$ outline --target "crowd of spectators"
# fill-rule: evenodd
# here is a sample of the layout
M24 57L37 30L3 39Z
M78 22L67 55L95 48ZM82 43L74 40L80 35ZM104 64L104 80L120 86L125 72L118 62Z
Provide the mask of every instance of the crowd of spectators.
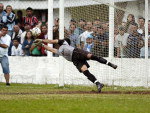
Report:
M16 14L13 11L12 6L8 5L5 10L2 3L0 3L0 30L2 25L7 25L8 29L8 35L10 35L12 41L9 48L9 53L8 51L9 56L46 56L47 54L46 50L42 47L41 46L37 46L34 44L34 40L39 38L40 39L47 39L48 37L47 32L48 30L47 23L43 25L37 18L37 17L33 15L33 9L29 7L26 10L26 16L23 16L22 10L18 10ZM71 46L72 46L76 48L80 48L90 52L98 56L104 57L108 57L109 47L109 24L108 22L104 22L99 19L96 19L92 21L87 21L83 19L81 19L78 21L74 19L71 19L69 23L69 28L65 28L65 38L69 38L71 41ZM118 58L144 58L145 54L145 49L144 45L145 37L145 19L141 16L136 23L135 18L133 14L129 14L127 18L126 22L123 22L119 25L115 26L114 35L114 56ZM53 31L53 39L59 39L59 18L55 18L54 22ZM149 58L150 56L150 39L148 44L149 50ZM58 49L59 46L55 43L54 48ZM149 36L150 34L150 20L149 22ZM53 54L55 55L53 56L59 56L57 55Z
M46 56L47 54L44 48L37 46L34 44L34 40L38 38L42 39L46 39L48 38L47 31L47 26L46 24L42 24L37 18L37 17L33 15L33 9L30 7L29 6L26 10L26 16L23 16L23 12L20 10L19 9L15 15L15 11L14 13L12 6L8 5L7 5L5 10L4 7L4 6L1 2L0 5L0 31L3 25L8 27L8 34L11 38L11 43L9 47L8 55L11 56Z
M87 21L83 19L81 19L77 22L76 20L72 19L71 18L69 29L65 29L65 38L69 38L71 41L71 45L74 47L80 48L90 52L98 56L104 57L108 57L109 47L109 23L107 22L103 22L99 19L95 19L94 21ZM126 22L123 22L119 25L115 25L114 34L114 56L118 58L144 58L145 56L145 20L143 17L139 17L137 23L133 14L129 14L127 18ZM148 40L148 55L150 58L150 40ZM149 20L148 26L149 36L150 34L150 22ZM58 31L53 33L56 34L59 32L59 28L57 27L57 30L54 31Z

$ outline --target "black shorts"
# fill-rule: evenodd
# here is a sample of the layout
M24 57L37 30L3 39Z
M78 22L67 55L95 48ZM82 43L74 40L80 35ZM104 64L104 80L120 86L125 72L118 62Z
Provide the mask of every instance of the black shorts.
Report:
M72 61L73 63L80 72L82 72L81 69L83 65L86 65L88 69L90 67L87 61L88 60L89 60L87 57L87 55L90 53L81 49L75 48L77 49L74 49L72 57Z

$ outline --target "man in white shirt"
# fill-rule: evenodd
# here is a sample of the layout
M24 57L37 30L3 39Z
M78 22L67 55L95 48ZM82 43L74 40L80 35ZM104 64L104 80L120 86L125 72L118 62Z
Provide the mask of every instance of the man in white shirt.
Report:
M13 41L13 45L11 49L11 56L22 56L23 54L22 46L23 45L19 44L19 39L18 38L14 38Z
M6 26L2 26L2 28L0 32L0 62L2 66L3 71L5 78L7 87L8 86L10 86L9 80L10 76L9 74L10 72L9 68L8 53L8 48L10 44L11 40L11 38L8 34L7 36L8 31L8 27Z
M81 49L83 49L86 43L86 39L88 35L92 34L93 32L91 29L93 25L92 22L87 22L87 30L80 35L79 37L81 41Z
M144 27L145 23L145 19L142 17L141 16L138 20L138 31L137 29L138 33L139 33L143 35L144 35L145 29L145 25Z
M119 29L119 33L116 37L115 42L115 46L117 49L117 57L122 57L120 58L125 57L126 57L125 52L126 47L127 45L127 41L129 34L127 33L125 33L125 28L122 26L120 26Z
M22 31L18 25L15 25L13 28L15 28L13 29L12 41L14 38L19 38L20 41L20 38L21 38ZM19 42L21 42L19 41Z

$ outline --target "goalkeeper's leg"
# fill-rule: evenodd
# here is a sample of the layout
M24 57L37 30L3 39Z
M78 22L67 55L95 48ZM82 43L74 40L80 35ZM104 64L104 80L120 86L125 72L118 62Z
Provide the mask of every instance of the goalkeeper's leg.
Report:
M104 85L98 81L94 75L90 73L86 65L83 65L81 68L81 70L86 77L92 82L95 83L98 89L98 92L101 92L101 88L102 89Z
M115 69L117 68L117 65L113 64L114 63L109 62L105 59L101 57L96 57L98 56L92 55L90 52L87 56L88 59L94 60L99 62L103 64L105 64Z

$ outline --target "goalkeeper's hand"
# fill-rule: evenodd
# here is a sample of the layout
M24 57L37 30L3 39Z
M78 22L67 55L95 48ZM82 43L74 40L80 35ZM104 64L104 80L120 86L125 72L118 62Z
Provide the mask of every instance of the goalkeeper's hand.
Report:
M36 39L34 42L35 46L41 46L43 41L41 40L43 39Z
M42 43L44 41L41 39L37 39L33 42L36 43Z

